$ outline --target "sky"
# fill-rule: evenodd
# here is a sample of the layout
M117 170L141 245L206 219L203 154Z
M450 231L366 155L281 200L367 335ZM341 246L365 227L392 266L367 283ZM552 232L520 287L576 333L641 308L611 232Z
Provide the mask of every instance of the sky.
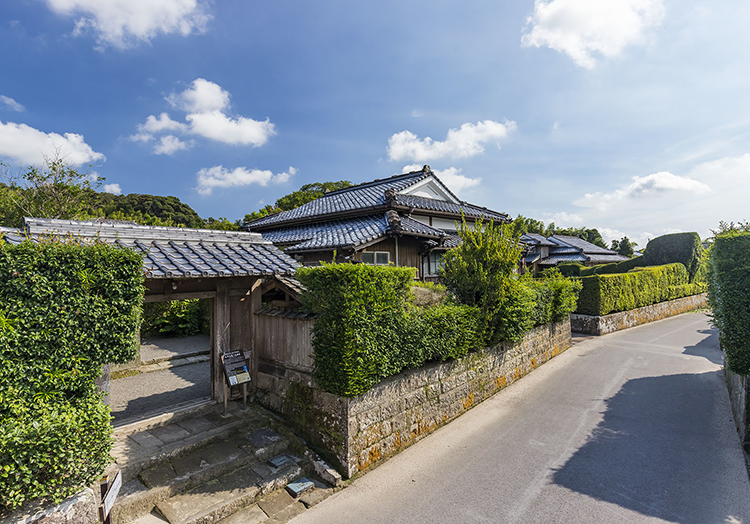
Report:
M648 239L670 232L695 231L707 238L720 222L750 220L750 2L739 0L550 0L379 1L375 2L275 0L12 0L0 4L0 160L16 172L57 154L74 167L103 176L101 191L177 196L201 215L237 219L308 183L339 180L360 183L429 165L463 200L514 216L520 214L564 227L597 227L607 241L626 235L644 248Z

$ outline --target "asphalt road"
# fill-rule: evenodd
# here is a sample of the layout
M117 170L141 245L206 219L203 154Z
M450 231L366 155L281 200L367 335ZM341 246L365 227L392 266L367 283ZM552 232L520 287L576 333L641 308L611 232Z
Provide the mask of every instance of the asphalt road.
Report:
M584 340L510 387L358 479L343 490L290 522L297 523L640 523L673 522L697 524L750 523L750 485L739 440L732 421L716 333L703 314L691 313L606 336Z

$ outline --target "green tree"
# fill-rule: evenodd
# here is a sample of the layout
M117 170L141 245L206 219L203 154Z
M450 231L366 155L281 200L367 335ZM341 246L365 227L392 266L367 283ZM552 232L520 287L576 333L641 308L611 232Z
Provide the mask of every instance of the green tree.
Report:
M629 257L632 257L634 253L634 247L637 247L637 243L630 241L626 235L620 240L614 239L611 243L611 249L618 252L618 254Z

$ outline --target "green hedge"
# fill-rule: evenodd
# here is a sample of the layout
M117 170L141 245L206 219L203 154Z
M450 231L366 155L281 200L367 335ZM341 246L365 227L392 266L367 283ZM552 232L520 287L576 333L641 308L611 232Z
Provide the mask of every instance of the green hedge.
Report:
M83 245L72 243L46 241L41 243L25 242L16 246L0 242L0 502L0 508L12 509L27 499L43 496L59 501L94 480L106 467L111 444L108 408L103 405L95 383L103 364L125 362L133 358L143 295L142 258L133 251L100 244Z
M701 260L703 249L699 235L694 232L688 232L684 233L677 233L665 235L653 239L648 243L643 256L647 266L654 266L680 262L688 269L690 283L693 283L694 278L700 267Z
M520 336L533 326L563 319L574 309L580 284L556 274L542 280L510 279L505 301L501 299L502 315L494 314L480 307L456 303L439 304L433 307L418 307L413 304L409 288L413 275L412 269L356 264L327 264L322 266L299 269L298 276L308 290L301 296L305 308L318 314L313 330L314 374L316 381L324 390L343 396L355 396L365 392L380 381L405 369L419 367L430 361L443 361L464 356L471 351L493 343L494 334L500 331Z
M645 260L643 256L637 256L623 262L591 266L585 266L575 263L571 263L559 264L557 267L563 276L570 277L578 277L589 276L597 274L608 274L625 273L637 267L642 267L646 265Z
M709 300L713 313L713 321L719 331L720 341L727 357L727 365L730 370L741 375L750 375L750 233L735 231L729 231L716 237L711 249L709 279Z
M576 313L591 315L604 315L615 312L625 311L665 301L701 293L705 290L705 285L696 283L690 285L688 272L683 264L677 263L660 266L637 268L627 273L595 275L580 278L582 285Z
M144 304L141 331L142 336L163 337L186 337L196 335L200 333L209 334L210 326L210 299L191 299L187 300L150 303Z

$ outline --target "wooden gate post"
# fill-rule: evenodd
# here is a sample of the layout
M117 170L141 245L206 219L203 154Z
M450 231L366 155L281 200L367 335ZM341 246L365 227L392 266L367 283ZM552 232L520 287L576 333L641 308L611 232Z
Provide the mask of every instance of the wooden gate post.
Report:
M211 394L213 399L219 402L224 402L225 392L224 386L225 382L221 359L221 355L230 350L230 313L229 290L229 278L218 278L216 296L213 302L213 317L211 339L212 337L211 374Z

